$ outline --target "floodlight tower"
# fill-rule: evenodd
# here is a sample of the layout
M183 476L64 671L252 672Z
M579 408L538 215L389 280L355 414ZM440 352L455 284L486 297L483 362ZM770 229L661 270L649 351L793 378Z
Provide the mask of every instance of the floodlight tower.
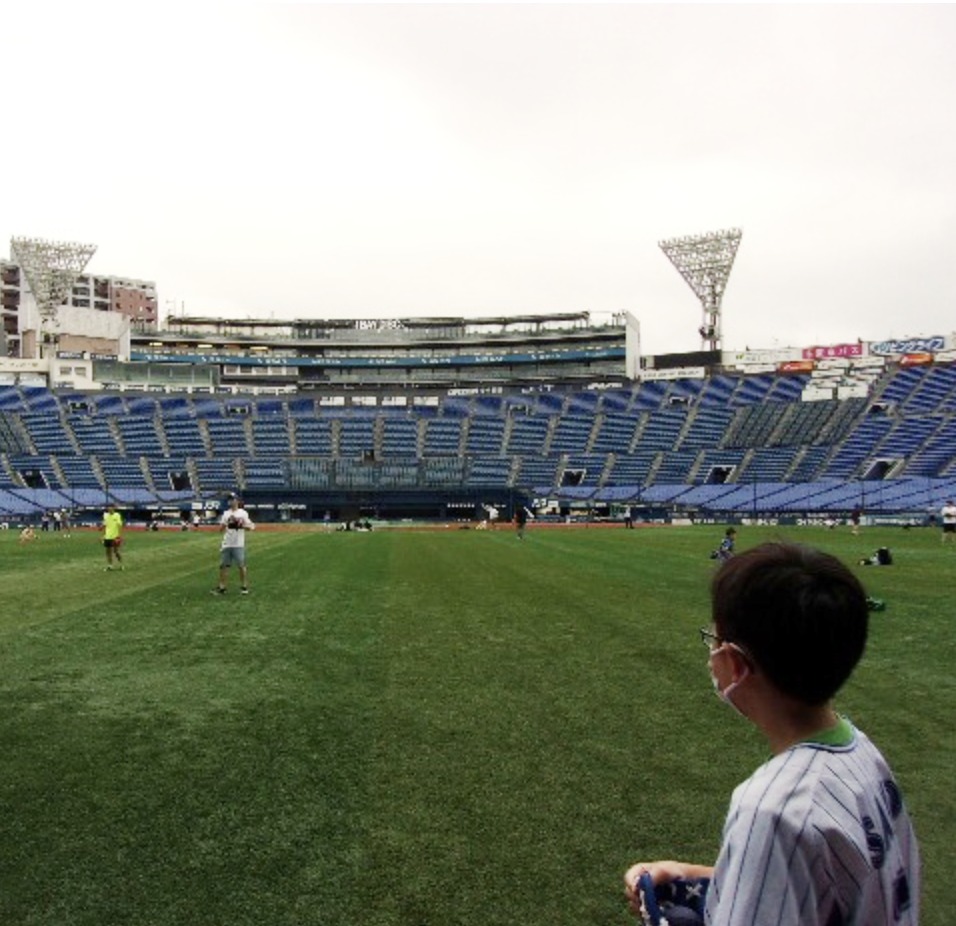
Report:
M680 237L659 242L660 247L700 300L703 308L703 322L698 331L702 340L702 347L717 351L721 346L721 303L728 279L743 232L735 228L694 236Z
M22 269L35 300L40 317L42 343L53 345L54 353L57 336L57 315L59 307L71 291L76 280L86 266L96 249L95 245L66 242L55 242L32 238L12 237L10 244L11 257Z

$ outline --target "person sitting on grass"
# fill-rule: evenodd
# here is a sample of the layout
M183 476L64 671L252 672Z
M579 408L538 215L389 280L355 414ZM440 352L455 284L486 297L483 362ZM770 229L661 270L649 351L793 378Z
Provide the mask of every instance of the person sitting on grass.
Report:
M736 529L732 527L728 527L725 532L725 535L718 548L711 553L711 558L722 562L731 558L734 554L736 535Z
M857 577L840 561L826 553L791 543L764 543L723 563L712 579L712 626L699 631L708 649L709 670L718 696L763 732L773 756L734 790L714 866L669 860L639 862L625 872L625 894L635 911L639 903L638 881L645 872L657 884L678 879L708 879L703 922L725 926L825 926L854 923L869 926L916 926L919 920L920 860L916 837L900 789L886 760L869 738L834 710L832 699L852 673L865 649L868 625L868 599Z

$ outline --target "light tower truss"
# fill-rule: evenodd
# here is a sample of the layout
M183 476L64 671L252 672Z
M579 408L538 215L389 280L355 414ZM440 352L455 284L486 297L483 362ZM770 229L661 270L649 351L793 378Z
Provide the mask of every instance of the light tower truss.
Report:
M59 307L65 301L77 279L86 266L96 249L95 245L67 242L56 242L33 238L13 237L10 243L11 259L21 267L36 302L44 335L49 335L49 339L55 340L56 318Z
M686 236L658 242L660 247L697 296L703 306L703 321L698 331L702 340L702 347L716 350L721 348L721 306L728 279L742 235L742 230L735 228L694 236Z

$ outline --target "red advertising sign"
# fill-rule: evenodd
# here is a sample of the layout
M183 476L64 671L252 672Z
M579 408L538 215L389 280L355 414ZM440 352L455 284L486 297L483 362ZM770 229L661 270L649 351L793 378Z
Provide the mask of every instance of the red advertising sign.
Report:
M928 353L913 353L900 356L899 362L901 366L913 366L929 364L933 362L933 355Z
M813 360L806 359L798 361L788 361L777 365L777 371L781 373L795 373L812 372L815 368L815 364Z

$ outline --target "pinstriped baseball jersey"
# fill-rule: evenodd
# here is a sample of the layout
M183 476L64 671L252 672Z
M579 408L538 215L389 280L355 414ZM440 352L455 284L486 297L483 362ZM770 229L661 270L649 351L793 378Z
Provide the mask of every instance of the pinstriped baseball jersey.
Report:
M707 899L705 923L715 926L915 926L918 922L920 863L916 839L900 791L886 762L868 736L846 724L850 733L847 745L800 744L772 758L734 791L724 829L722 846Z

